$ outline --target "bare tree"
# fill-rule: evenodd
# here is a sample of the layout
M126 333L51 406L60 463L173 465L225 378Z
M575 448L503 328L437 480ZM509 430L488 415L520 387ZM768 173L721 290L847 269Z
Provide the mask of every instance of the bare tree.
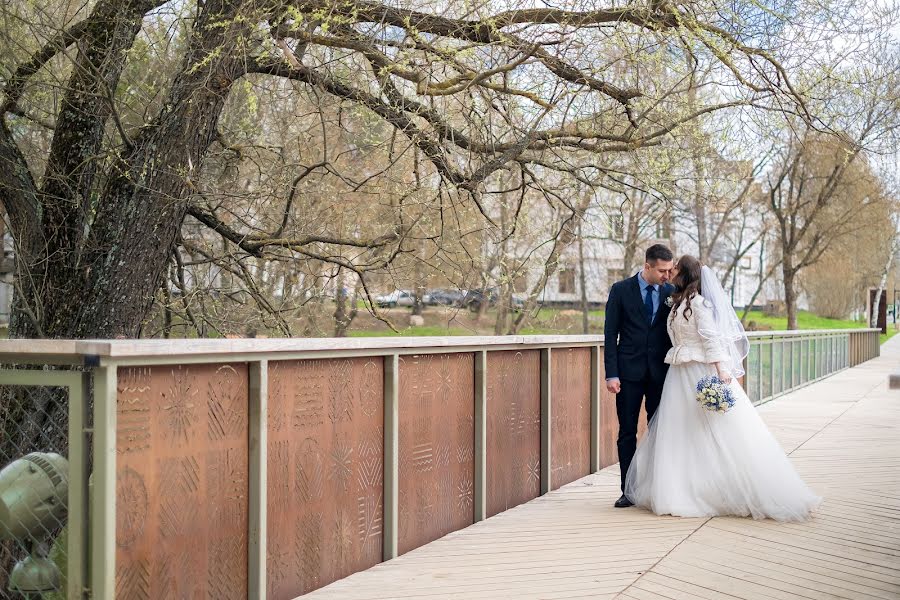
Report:
M880 193L866 193L872 191L872 174L865 162L859 155L862 148L850 146L834 138L826 138L807 132L802 138L792 141L784 150L778 168L768 176L767 191L770 212L776 221L776 235L780 246L781 272L789 329L797 329L797 307L798 277L803 270L818 262L836 241L844 237L865 231L871 224L858 216L871 205L886 202Z

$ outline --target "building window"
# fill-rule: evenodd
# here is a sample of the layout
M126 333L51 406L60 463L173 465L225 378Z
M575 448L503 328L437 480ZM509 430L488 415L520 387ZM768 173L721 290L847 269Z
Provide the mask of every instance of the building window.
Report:
M625 224L624 215L619 213L617 214L610 215L610 235L613 239L618 240L624 239L624 230Z
M669 221L667 217L665 217L656 222L656 238L661 239L665 239L667 240L671 238L671 226Z
M560 268L558 276L558 283L559 281L558 292L561 294L575 294L575 269L571 266L565 266Z
M748 270L752 269L752 256L745 256L741 258L740 265L742 269Z

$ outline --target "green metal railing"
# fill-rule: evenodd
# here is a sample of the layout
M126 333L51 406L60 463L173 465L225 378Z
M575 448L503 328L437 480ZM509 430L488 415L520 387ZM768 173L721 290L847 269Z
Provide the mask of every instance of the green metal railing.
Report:
M756 404L763 403L824 378L844 369L855 366L880 355L877 329L855 330L821 330L773 332L752 332L748 334L751 343L750 352L745 361L745 387L749 397Z

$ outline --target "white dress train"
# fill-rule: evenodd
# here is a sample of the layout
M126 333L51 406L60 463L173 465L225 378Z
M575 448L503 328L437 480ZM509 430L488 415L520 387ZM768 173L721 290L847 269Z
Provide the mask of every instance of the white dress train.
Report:
M751 516L756 519L770 518L780 521L799 521L807 519L822 500L801 479L778 442L769 431L740 385L735 380L730 386L737 402L727 413L716 413L702 408L695 398L697 382L703 377L717 373L712 365L723 357L715 340L705 339L697 333L712 316L699 295L691 301L692 312L687 319L672 311L668 327L674 346L665 359L671 365L664 383L660 404L635 454L626 477L625 495L636 505L658 514L684 517Z

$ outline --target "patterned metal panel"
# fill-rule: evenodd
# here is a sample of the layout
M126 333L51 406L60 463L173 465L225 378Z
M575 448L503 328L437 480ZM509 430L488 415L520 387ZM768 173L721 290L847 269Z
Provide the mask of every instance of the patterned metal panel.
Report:
M123 368L119 371L117 402L117 447L116 599L123 600L183 598L247 598L248 459L248 376L246 364Z
M268 597L273 600L291 599L376 564L382 561L383 485L383 358L348 358L344 359L271 362L269 369L268 495Z
M599 378L601 387L600 408L600 467L604 468L618 462L618 456L616 443L618 432L618 422L616 408L616 395L608 392L605 386L605 367L601 349Z
M551 481L553 489L590 474L590 348L562 348L552 350L551 427Z
M471 353L458 354L416 355L401 357L399 365L399 499L398 552L403 553L474 523L474 358Z
M540 352L536 350L487 352L487 514L491 516L539 496L540 486Z

